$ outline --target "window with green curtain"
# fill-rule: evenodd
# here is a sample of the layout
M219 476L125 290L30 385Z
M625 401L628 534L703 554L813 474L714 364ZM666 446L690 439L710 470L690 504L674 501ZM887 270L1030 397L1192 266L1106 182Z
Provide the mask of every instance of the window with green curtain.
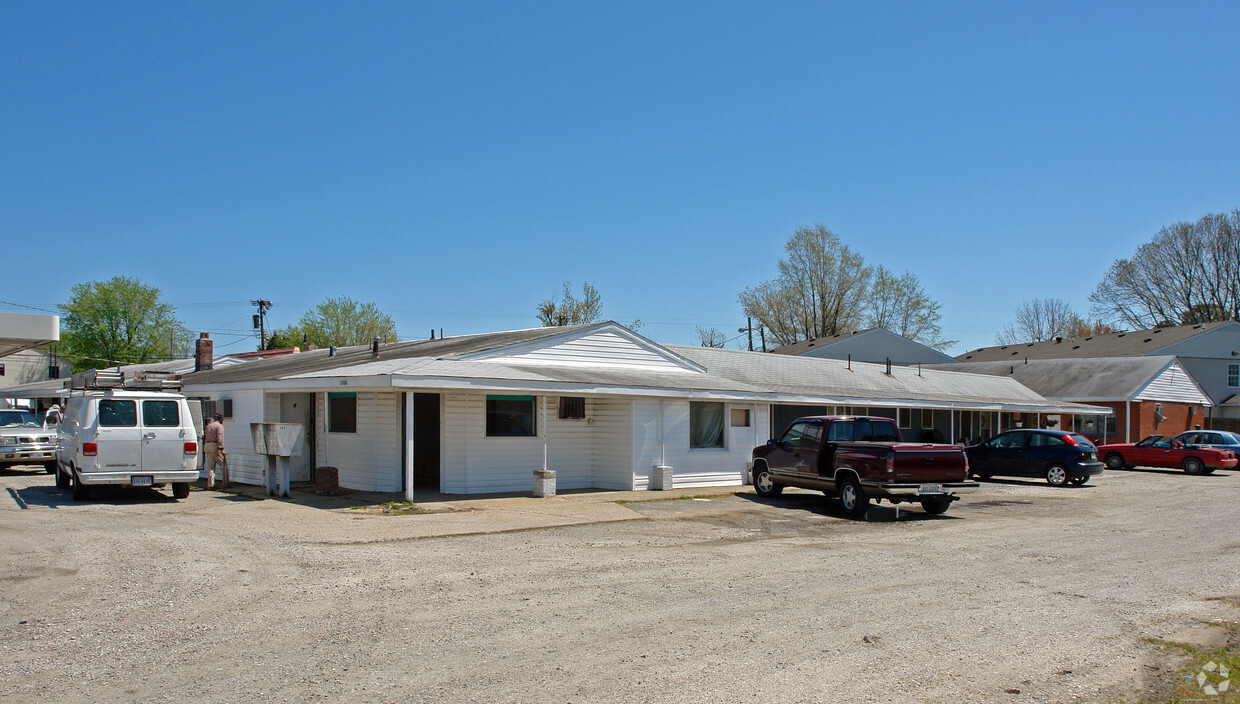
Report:
M690 449L720 449L725 448L725 404L721 402L690 402Z
M531 437L536 435L536 419L535 396L488 395L486 399L486 436L491 437Z

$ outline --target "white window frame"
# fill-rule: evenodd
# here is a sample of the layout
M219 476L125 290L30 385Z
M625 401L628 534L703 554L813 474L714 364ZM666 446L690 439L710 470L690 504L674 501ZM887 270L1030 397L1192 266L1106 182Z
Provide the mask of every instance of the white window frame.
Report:
M1240 388L1240 363L1229 363L1227 369L1227 384L1228 388Z

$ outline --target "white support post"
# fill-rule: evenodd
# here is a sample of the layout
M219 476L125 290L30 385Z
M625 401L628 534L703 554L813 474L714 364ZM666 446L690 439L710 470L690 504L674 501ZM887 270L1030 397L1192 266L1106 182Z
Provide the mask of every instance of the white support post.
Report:
M412 503L414 500L414 430L416 423L414 412L414 392L404 392L406 425L405 432L405 461L403 469L404 473L404 501Z
M548 430L549 422L547 414L547 398L545 395L541 397L543 432L542 431L543 443L543 459L542 468L544 471L548 469Z

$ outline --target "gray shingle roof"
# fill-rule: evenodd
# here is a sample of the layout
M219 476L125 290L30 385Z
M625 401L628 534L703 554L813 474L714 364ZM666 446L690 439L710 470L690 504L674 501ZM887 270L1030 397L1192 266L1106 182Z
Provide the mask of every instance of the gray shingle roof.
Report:
M1141 330L1078 338L1067 338L1035 343L1027 343L979 348L956 356L962 362L1018 361L1040 359L1104 357L1113 357L1156 354L1159 349L1234 322L1224 321L1188 326L1181 326Z
M941 366L959 371L1001 376L1012 378L1049 399L1102 401L1131 399L1153 379L1177 359L1173 356L1153 355L1105 357L1083 359L1061 359L977 362Z
M873 328L813 338L774 348L771 352L775 354L788 355L800 355L811 349L830 345L870 331Z

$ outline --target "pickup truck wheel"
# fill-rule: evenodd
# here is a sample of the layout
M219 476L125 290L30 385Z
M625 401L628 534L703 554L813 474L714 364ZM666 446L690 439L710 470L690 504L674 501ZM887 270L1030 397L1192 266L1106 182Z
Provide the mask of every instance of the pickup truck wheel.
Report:
M939 515L945 513L948 509L951 503L950 499L940 498L927 498L920 501L925 513L933 515Z
M858 480L852 475L847 475L839 484L838 497L847 516L857 518L864 516L868 510L870 501L866 496Z
M59 489L69 489L72 482L70 476L64 472L57 469L56 474L56 487Z
M190 486L188 482L172 482L172 491L174 499L184 499L188 497L190 489Z
M759 496L768 497L777 496L782 492L783 486L775 483L766 465L762 464L754 468L753 484L756 492Z
M1052 465L1046 469L1046 479L1049 485L1057 487L1062 487L1068 482L1069 476L1066 468L1061 465Z
M1117 471L1120 470L1125 469L1126 465L1122 456L1116 453L1112 453L1105 458L1105 462L1108 469Z
M1190 457L1183 461L1182 467L1185 472L1190 475L1197 475L1202 474L1204 466L1200 460L1196 458Z
M71 469L72 475L72 482L73 498L78 501L88 500L90 496L90 487L82 483L79 474L76 470Z
M57 463L54 459L53 461L44 462L44 467L45 473L50 474L54 474L57 470Z

